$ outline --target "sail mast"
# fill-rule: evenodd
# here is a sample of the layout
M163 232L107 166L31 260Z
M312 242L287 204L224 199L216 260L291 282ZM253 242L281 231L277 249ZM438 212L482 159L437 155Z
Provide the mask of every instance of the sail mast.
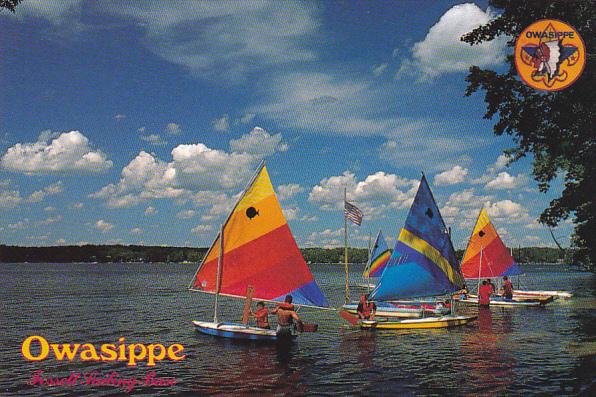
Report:
M214 306L214 318L213 322L216 323L218 322L218 300L221 287L222 269L223 262L224 242L223 233L224 225L222 224L220 228L219 240L220 242L219 247L218 262L216 280L216 286Z
M346 304L350 301L349 292L349 279L348 256L348 243L347 226L348 228L347 221L347 217L344 209L344 240L345 244L344 246L345 280L345 298L344 300ZM344 187L344 207L346 206L347 198L347 189L348 188Z

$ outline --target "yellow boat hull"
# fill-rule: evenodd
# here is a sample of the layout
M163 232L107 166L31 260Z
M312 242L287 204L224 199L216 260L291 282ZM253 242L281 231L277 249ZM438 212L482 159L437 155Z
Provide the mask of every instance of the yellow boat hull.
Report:
M362 321L359 326L364 329L420 329L447 328L465 325L475 320L478 316L443 316L441 317L430 317L418 319L409 319L398 321L388 321L384 322L370 321Z

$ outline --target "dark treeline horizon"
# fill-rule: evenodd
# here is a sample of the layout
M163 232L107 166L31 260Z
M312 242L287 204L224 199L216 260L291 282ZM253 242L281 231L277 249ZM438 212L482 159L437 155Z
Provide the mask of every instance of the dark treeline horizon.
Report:
M0 263L16 263L29 262L33 263L54 262L58 263L91 262L105 263L112 262L200 262L207 251L208 247L187 247L131 245L89 245L47 246L16 246L0 245ZM519 263L571 263L572 249L561 250L549 247L522 247L512 249L513 258ZM302 248L301 251L307 263L343 263L344 248ZM349 248L349 262L354 263L363 263L367 261L367 248ZM456 255L460 261L463 256L464 250L457 250Z

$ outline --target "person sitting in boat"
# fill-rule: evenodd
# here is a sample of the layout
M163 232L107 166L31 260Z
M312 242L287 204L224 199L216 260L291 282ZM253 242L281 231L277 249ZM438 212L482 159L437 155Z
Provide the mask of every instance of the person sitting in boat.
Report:
M511 282L508 278L508 276L504 276L503 279L503 297L508 300L512 300L513 298L513 286Z
M490 303L490 298L494 291L492 287L487 281L488 280L484 280L478 289L478 303L480 307L489 307Z
M374 320L375 314L377 308L375 302L368 302L368 295L362 295L359 303L357 308L358 318L361 320Z
M294 305L292 303L293 299L291 295L287 295L283 303L278 304L275 309L271 310L273 314L277 314L278 320L278 324L276 332L278 336L291 336L294 323L299 331L302 329L302 322L301 320L295 311Z
M268 319L269 310L266 308L264 302L260 301L262 302L258 302L256 306L257 310L255 313L251 312L251 316L255 318L257 327L266 329L270 329L270 325Z

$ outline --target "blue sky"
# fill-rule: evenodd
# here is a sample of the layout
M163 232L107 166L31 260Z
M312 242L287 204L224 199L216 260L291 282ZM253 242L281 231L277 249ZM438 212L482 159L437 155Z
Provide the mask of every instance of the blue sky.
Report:
M483 120L484 106L481 95L464 98L466 72L471 64L502 70L507 52L506 38L472 48L458 41L458 36L495 16L485 3L460 3L451 1L221 2L95 2L80 0L46 2L37 0L20 4L15 15L0 12L0 243L20 245L47 245L99 243L206 246L261 160L265 159L291 227L300 246L341 246L343 186L347 186L349 198L366 213L362 227L351 227L351 245L366 246L369 233L382 228L391 246L406 216L422 170L427 175L446 222L453 227L455 247L463 248L480 208L485 205L506 243L517 245L552 245L547 230L534 220L562 188L559 180L548 194L539 193L531 177L531 158L508 165L502 151L514 144L509 137L494 137L490 120ZM565 222L555 232L566 245L573 225Z

